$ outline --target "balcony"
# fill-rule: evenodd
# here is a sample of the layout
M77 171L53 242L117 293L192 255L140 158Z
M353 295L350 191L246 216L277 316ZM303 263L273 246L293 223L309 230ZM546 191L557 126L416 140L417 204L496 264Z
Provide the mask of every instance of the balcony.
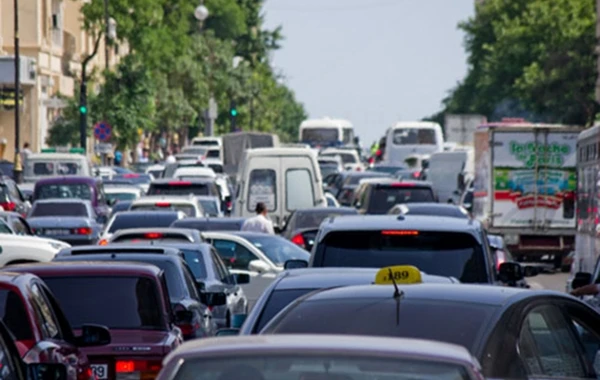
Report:
M53 48L63 48L63 34L62 30L58 29L52 29L51 35L52 39L52 44Z

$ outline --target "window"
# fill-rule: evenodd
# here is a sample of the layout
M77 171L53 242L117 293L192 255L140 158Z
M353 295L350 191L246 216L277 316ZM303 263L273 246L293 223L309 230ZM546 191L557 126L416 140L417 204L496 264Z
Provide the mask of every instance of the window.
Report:
M37 284L33 284L31 288L31 297L33 306L37 313L41 323L41 327L45 338L55 339L60 337L59 325L48 302L45 298L40 288Z
M561 377L586 377L586 369L581 361L577 338L572 334L572 330L558 307L551 305L536 307L528 314L523 323L518 344L521 359L527 370L528 374L533 375Z
M17 361L21 359L17 357L12 356L10 351L6 345L4 341L0 341L0 380L17 380L23 378L23 376L19 374Z
M221 260L219 256L215 252L211 251L211 255L213 268L215 272L215 274L219 279L221 282L228 283L229 281L229 273L225 266L223 265Z
M302 136L301 141L307 143L324 143L337 142L339 139L339 128L330 128L324 127L322 128L307 128L302 130Z
M29 230L20 219L16 218L14 220L13 218L12 228L16 235L27 235L29 234Z
M36 202L31 213L30 217L62 216L81 216L88 217L88 210L86 206L82 203L67 203L63 202L59 203L38 203Z
M28 315L23 301L19 294L13 291L6 289L0 289L0 315L2 315L2 320L8 329L17 341L26 340L32 340L34 337L29 318L25 317Z
M91 186L87 184L64 184L62 185L42 185L36 188L36 199L53 199L58 198L71 199L73 198L87 200L92 200L92 193Z
M54 175L54 163L52 162L37 162L33 163L33 172L35 176L50 176Z
M275 171L271 169L256 169L251 171L249 178L248 189L248 200L247 205L248 211L254 212L257 202L263 202L269 211L275 211L277 207L276 188L277 184Z
M315 203L313 189L313 183L310 172L306 169L291 169L286 171L286 183L285 187L286 191L286 206L287 210L294 210L314 207Z
M397 204L435 202L434 194L431 188L417 187L405 187L381 186L373 185L367 210L369 214L386 214L391 208Z
M181 251L183 252L184 258L194 276L198 280L203 280L207 278L206 266L202 256L201 252L193 250L182 249Z
M257 260L258 258L246 248L236 242L225 240L215 239L213 244L219 255L228 266L232 269L236 269L249 270L249 263L253 260Z
M346 144L352 144L354 139L354 135L353 130L352 128L343 128L343 143Z
M393 130L393 145L436 145L436 134L434 129L401 128Z
M183 266L183 277L189 294L192 298L199 299L199 297L195 281L193 278L193 275L189 267L184 263Z

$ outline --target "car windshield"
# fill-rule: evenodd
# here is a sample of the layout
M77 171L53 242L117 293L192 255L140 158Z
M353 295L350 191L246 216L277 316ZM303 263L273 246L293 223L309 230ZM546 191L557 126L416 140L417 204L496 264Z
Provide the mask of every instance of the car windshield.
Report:
M436 202L432 190L429 188L417 187L386 187L374 186L371 193L371 198L368 204L368 214L385 214L394 206L399 203Z
M261 333L292 334L314 333L319 334L349 334L427 339L460 345L471 350L475 348L480 334L498 307L493 305L436 300L402 299L398 321L396 302L392 296L394 287L390 287L390 298L368 299L361 297L337 299L311 300L300 302L279 314L263 329Z
M284 355L276 353L265 353L257 352L238 357L232 357L224 359L195 357L191 359L183 361L171 379L180 380L200 379L205 380L238 379L282 379L319 380L332 379L339 380L354 379L358 380L375 379L382 380L435 379L470 380L467 370L459 364L413 358L384 357L375 357L362 355L336 354L304 354ZM240 372L247 376L239 376Z
M302 130L302 141L307 142L324 143L337 142L339 139L339 133L337 128L327 128L307 128Z
M207 278L206 266L201 252L193 250L187 249L180 249L184 256L186 262L190 268L195 278L199 280L202 280Z
M133 214L125 212L125 213L117 215L108 230L109 233L113 233L121 229L136 228L149 228L156 227L154 228L169 227L178 217L176 213L163 214L159 215L151 213Z
M209 216L218 216L219 214L219 209L217 204L214 200L206 199L200 199L199 202L203 209L205 214Z
M196 195L212 195L210 192L209 185L206 183L184 184L183 181L176 184L151 184L147 195L187 195L191 194Z
M252 334L256 334L263 329L264 326L283 309L297 299L317 289L284 289L282 290L274 290L266 302L255 325L252 330Z
M315 228L319 227L322 221L330 217L333 217L345 215L354 215L358 212L354 209L349 209L345 211L338 210L335 211L331 210L327 212L317 211L319 212L307 212L297 211L295 221L295 228L301 229L306 228Z
M398 145L429 145L436 144L436 139L435 130L426 128L400 128L394 130L393 135L393 144Z
M322 176L324 178L331 174L337 173L339 170L339 166L336 164L331 164L327 163L329 164L319 164Z
M130 210L139 211L163 211L167 210L176 211L181 211L189 217L196 217L196 210L193 206L188 204L164 203L157 202L156 204L135 204L130 207Z
M393 230L387 231L361 231L350 230L330 232L317 247L317 254L322 253L322 267L362 267L379 268L396 265L412 265L429 274L454 277L465 283L489 283L483 246L469 233L451 232Z
M138 198L138 196L134 193L128 192L125 192L121 193L106 193L106 198L111 201L125 201L134 200Z
M62 216L88 217L88 211L85 205L81 203L69 203L65 202L49 203L39 203L35 202L33 207L29 216L30 217Z
M83 277L43 277L44 281L55 295L72 327L79 330L84 324L95 323L112 329L153 330L163 330L167 327L163 316L164 310L161 302L156 283L148 277L122 277L108 276L104 277L87 276Z
M47 185L39 185L35 191L35 199L44 199L61 198L70 199L74 198L88 200L92 200L92 192L90 184L63 184L59 185L55 184L49 184Z
M308 261L310 257L310 254L296 245L283 238L276 236L271 236L267 235L263 236L255 235L257 236L244 236L248 241L261 251L276 265L283 266L284 263L289 260L296 259Z

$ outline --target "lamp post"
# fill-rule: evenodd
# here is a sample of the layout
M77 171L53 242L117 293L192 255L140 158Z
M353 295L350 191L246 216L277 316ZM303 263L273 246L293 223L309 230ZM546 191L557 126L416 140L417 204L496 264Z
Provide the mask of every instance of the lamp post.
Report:
M217 106L212 93L212 83L210 76L211 75L209 72L209 104L207 110L203 113L205 117L205 129L204 134L207 136L212 136L214 132L214 122L217 116ZM204 21L208 18L209 12L206 6L202 3L196 7L194 12L194 16L199 24L199 32L202 33L203 25Z
M14 174L14 178L17 183L21 182L22 166L20 148L20 91L21 93L20 84L20 57L19 34L19 5L18 0L14 0L14 75L15 73L14 82L15 89L14 93L15 109L14 108L15 138L14 150L15 154L13 172Z

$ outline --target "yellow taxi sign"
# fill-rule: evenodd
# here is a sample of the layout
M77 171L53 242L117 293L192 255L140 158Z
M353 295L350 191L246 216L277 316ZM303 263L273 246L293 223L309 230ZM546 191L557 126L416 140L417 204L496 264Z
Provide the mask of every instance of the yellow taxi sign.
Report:
M407 265L402 265L400 266L395 266L385 267L379 270L376 275L374 283L378 285L390 285L394 283L399 284L413 284L422 282L422 278L421 273L419 269L413 266Z

